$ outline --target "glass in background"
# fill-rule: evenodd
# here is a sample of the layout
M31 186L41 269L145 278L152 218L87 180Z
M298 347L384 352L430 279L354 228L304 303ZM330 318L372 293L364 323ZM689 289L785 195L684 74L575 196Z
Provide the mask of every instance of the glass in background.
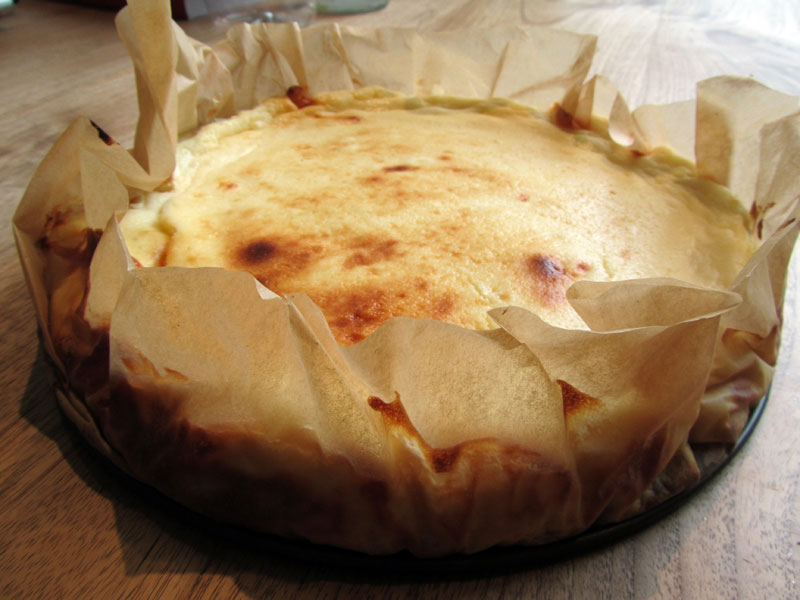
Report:
M318 14L334 15L355 14L369 12L381 9L387 5L389 0L317 0L317 10Z
M271 23L297 22L302 27L309 25L313 20L316 10L316 4L314 0L204 0L208 15L215 17L222 23L262 22Z

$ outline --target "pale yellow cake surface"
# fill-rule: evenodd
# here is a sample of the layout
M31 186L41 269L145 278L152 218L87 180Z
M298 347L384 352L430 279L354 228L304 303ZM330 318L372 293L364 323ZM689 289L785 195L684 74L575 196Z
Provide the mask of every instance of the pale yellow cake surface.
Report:
M141 266L216 266L249 271L275 293L305 292L321 307L337 340L345 345L362 339L390 317L400 315L439 319L479 330L496 327L487 310L510 305L526 307L556 326L581 327L583 323L566 301L566 290L576 279L611 281L664 276L718 289L729 286L755 248L748 217L724 188L694 178L691 164L665 151L640 157L592 132L563 130L524 107L501 100L479 101L446 97L404 98L379 89L319 95L314 105L299 109L286 98L277 98L233 118L207 126L178 146L178 166L169 190L148 195L133 204L121 224L131 254Z

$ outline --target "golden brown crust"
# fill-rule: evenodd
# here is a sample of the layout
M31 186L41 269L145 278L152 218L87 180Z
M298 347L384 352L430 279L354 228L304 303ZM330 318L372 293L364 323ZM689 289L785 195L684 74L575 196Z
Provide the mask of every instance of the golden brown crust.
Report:
M556 325L581 326L566 299L566 290L578 280L612 280L661 275L679 276L702 285L725 286L746 259L750 237L744 216L721 188L698 194L683 182L693 171L683 160L667 155L635 156L591 131L562 131L524 107L499 100L483 101L446 98L407 99L382 91L330 94L311 99L296 89L291 103L277 98L226 123L210 125L183 143L173 191L145 198L125 216L121 226L134 258L145 266L216 266L249 272L272 291L282 296L296 292L307 293L323 311L336 339L343 344L358 343L393 316L429 318L477 329L494 327L485 311L504 304L529 307ZM705 246L723 249L709 262Z

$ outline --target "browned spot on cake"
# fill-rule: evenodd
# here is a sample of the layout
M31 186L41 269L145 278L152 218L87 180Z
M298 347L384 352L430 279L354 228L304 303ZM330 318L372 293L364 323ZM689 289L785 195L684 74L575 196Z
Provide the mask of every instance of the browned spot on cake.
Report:
M388 403L375 396L369 396L368 403L371 408L379 412L389 421L393 424L408 428L410 430L414 429L410 421L404 408L399 400L399 394L395 393L395 401Z
M47 214L43 231L45 236L57 228L69 222L71 213L75 211L69 208L56 207Z
M312 97L304 86L297 85L289 87L286 94L290 101L299 109L312 105L318 104L318 102Z
M431 317L436 320L446 320L446 318L454 312L455 306L455 301L452 294L443 294L434 299L433 298Z
M336 294L330 293L311 296L323 311L335 337L341 344L351 344L362 340L383 322L392 316L387 296L381 289L369 289L366 288L342 294Z
M440 473L450 471L456 463L461 451L461 445L457 445L449 448L437 449L432 449L430 455L430 460L435 472Z
M380 289L366 287L345 294L325 294L323 298L312 296L323 311L336 338L340 343L351 344L362 340L384 322L393 316L393 304L391 296Z
M379 174L370 175L365 177L360 180L365 183L374 185L379 184L385 184L387 180L385 177Z
M417 195L402 187L394 187L391 192L391 197L400 204L408 200L412 199Z
M587 273L591 270L591 265L582 261L569 270L569 276L574 279L576 279Z
M322 255L323 247L318 240L276 235L253 239L242 244L237 241L231 242L228 263L230 268L249 272L263 284L278 294L296 291L289 283L297 275L309 267L318 258Z
M437 228L428 230L423 233L424 237L429 240L438 240L449 236L456 237L461 234L463 230L468 228L463 221L454 220L437 224ZM445 248L448 252L453 253L452 248Z
M428 291L427 282L397 282L392 285L385 284L380 287L365 285L342 292L307 290L308 295L322 310L335 337L340 344L347 345L359 342L392 317L403 316L434 319L442 321L452 320L456 307L455 297L449 291ZM417 289L415 293L408 294L408 289Z
M361 117L355 115L341 114L319 113L314 113L312 117L319 119L326 119L331 120L348 122L357 123L362 121Z
M122 361L126 368L132 373L140 375L146 374L156 377L160 377L155 365L145 356L139 353L136 357L123 357Z
M262 168L255 165L250 166L246 167L239 171L240 176L247 178L248 177L259 177L262 173Z
M419 167L415 166L400 164L402 165L398 165L383 167L382 170L384 172L397 172L414 171L419 170Z
M417 440L429 463L435 472L440 473L452 469L460 454L460 447L456 446L452 448L438 449L432 448L421 436L410 420L401 402L399 393L395 392L395 401L387 403L375 396L368 397L368 403L371 408L381 413L387 425L398 427L411 437Z
M556 102L551 111L551 119L554 124L563 129L574 129L573 116L560 105Z
M492 185L505 186L509 184L508 178L496 170L467 166L444 166L439 169L463 176L463 180L470 182L479 182L483 184L488 184Z
M580 391L568 383L559 379L557 382L561 388L563 403L563 408L565 416L569 416L582 409L592 407L600 404L600 400L594 397Z
M222 190L229 190L234 189L238 187L238 184L234 182L226 181L223 180L218 183L218 188Z
M264 261L274 254L276 249L274 244L267 240L258 240L249 243L239 251L238 256L241 262L248 265L256 264Z
M74 206L57 207L48 213L42 233L35 243L39 248L58 255L68 260L88 264L101 237L103 231L92 229L86 226L82 213L82 208ZM77 212L82 214L78 218Z
M428 197L421 194L414 181L409 181L401 174L406 171L413 171L420 168L406 165L397 165L384 167L378 172L359 177L358 182L369 187L369 194L375 194L375 198L383 202L390 201L395 204L401 204L414 201L424 200ZM400 175L392 175L396 173Z
M457 298L449 289L434 289L421 277L384 280L379 283L347 287L309 285L304 274L326 255L327 244L321 236L294 236L274 234L241 240L231 232L227 267L248 272L277 294L304 292L320 307L337 341L345 345L359 342L392 317L403 316L457 322ZM399 240L367 235L347 241L345 248L351 251L342 262L344 268L351 269L362 268L373 269L377 275L387 268L380 265L401 255Z
M409 437L415 440L434 473L445 474L453 471L460 458L467 461L482 460L487 456L487 450L498 450L505 455L513 455L520 458L520 463L527 465L538 459L538 455L515 447L500 447L495 440L483 438L461 443L451 447L443 448L434 448L425 440L410 420L400 399L399 393L395 391L395 400L389 404L376 396L368 397L368 403L371 408L381 413L385 423L388 427L400 429ZM377 492L381 494L383 490L379 488Z
M555 305L565 300L565 291L572 281L571 277L567 274L563 263L558 258L542 254L534 254L527 259L525 263L526 270L533 284L534 295L545 305Z
M519 194L518 199L519 201L524 202L528 202L529 200L530 199L528 194Z
M393 239L383 240L368 237L364 237L353 241L349 247L355 250L344 262L344 268L351 269L358 266L370 265L379 262L389 260L397 256L397 251L396 247L399 241Z
M171 237L166 241L158 257L155 262L157 266L168 266L173 241Z
M165 367L165 374L177 380L184 381L188 381L188 377L176 370Z
M131 373L139 375L147 375L156 380L172 379L179 381L188 381L188 377L180 372L168 367L163 368L163 374L155 366L144 354L138 353L134 356L122 357L122 362Z

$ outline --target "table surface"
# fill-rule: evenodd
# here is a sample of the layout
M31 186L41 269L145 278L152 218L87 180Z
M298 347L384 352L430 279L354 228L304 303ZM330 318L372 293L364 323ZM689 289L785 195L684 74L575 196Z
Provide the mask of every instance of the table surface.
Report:
M94 453L57 411L10 228L13 211L40 159L73 118L86 114L121 143L130 145L137 115L132 67L113 27L113 13L79 6L23 0L11 15L0 17L0 333L2 337L0 424L0 597L80 598L333 597L355 596L468 598L577 597L797 598L800 594L800 445L796 444L800 409L800 351L794 343L800 321L797 284L798 262L793 262L786 299L783 346L770 400L755 434L729 466L676 513L625 540L568 560L489 575L468 570L459 577L423 579L412 574L384 578L367 569L346 572L319 561L292 559L246 547L199 530L130 485ZM800 95L800 4L793 0L691 3L687 0L609 2L604 0L483 2L393 0L383 11L340 19L345 22L440 28L488 25L505 22L543 24L600 35L595 69L618 83L632 106L691 98L697 80L723 73L750 75L782 91ZM223 33L210 21L183 23L190 35L211 42Z

